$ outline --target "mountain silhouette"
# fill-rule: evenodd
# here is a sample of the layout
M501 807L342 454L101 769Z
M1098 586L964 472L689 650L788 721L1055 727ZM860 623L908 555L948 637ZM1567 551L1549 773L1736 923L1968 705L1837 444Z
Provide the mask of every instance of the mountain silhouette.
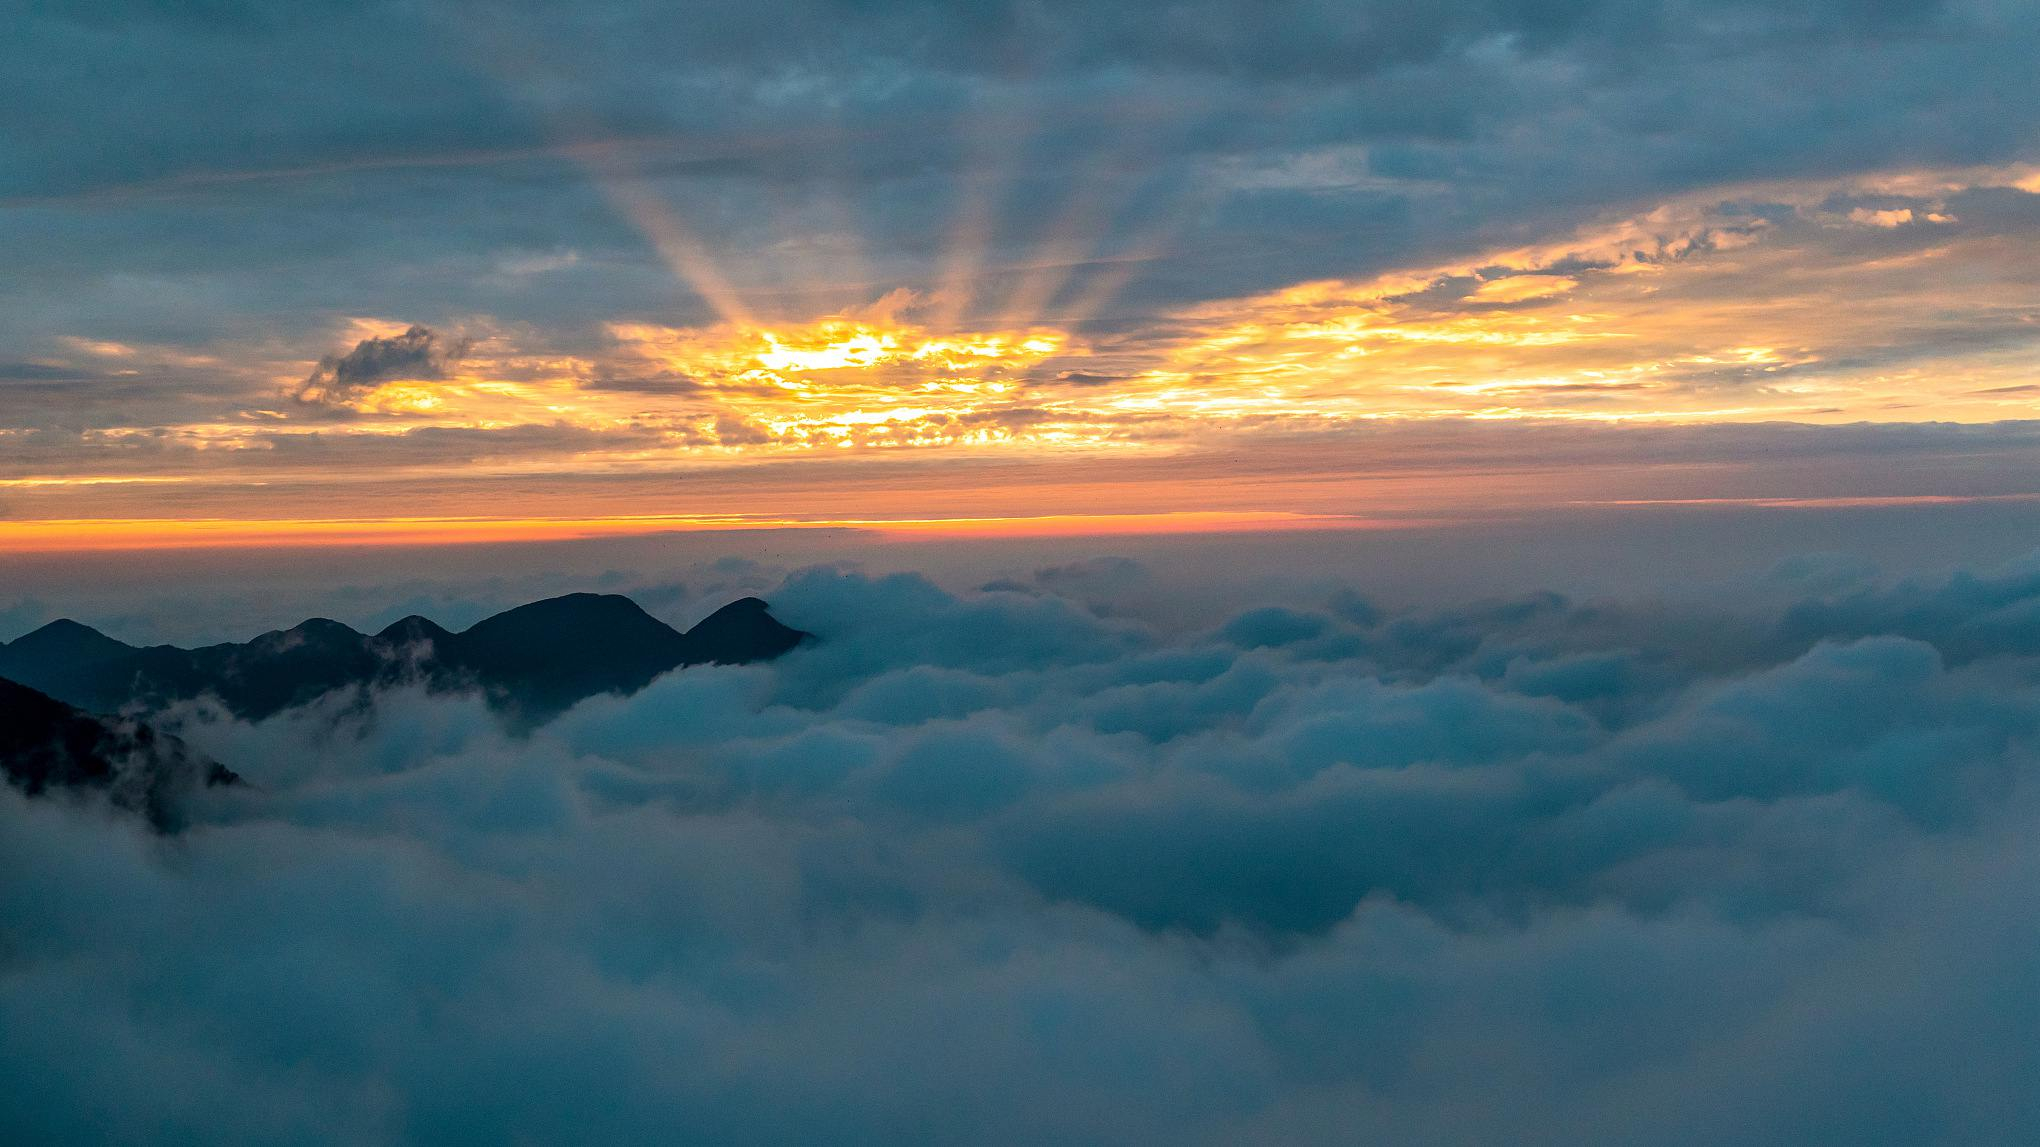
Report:
M315 618L250 640L188 649L168 645L134 648L71 620L59 620L0 647L0 674L91 712L153 711L182 700L211 696L238 717L257 719L343 689L416 681L441 691L476 687L519 725L538 724L588 696L637 691L665 672L688 665L749 663L778 657L810 636L772 619L766 602L752 597L733 602L682 634L620 595L577 593L512 608L456 633L414 614L368 636L332 619Z
M604 693L632 693L673 667L713 659L694 655L687 637L649 615L627 597L583 593L531 603L485 619L455 637L441 655L442 663L471 674L491 695L503 694L513 698L521 709L561 710L583 697Z
M239 783L238 775L188 748L181 740L135 721L97 717L16 682L0 679L0 774L33 797L54 790L100 791L116 806L143 814L157 829L170 830L179 826L181 800L197 787Z
M68 619L58 619L6 646L10 653L19 656L58 660L80 665L91 664L134 652L136 648L104 635L89 627Z

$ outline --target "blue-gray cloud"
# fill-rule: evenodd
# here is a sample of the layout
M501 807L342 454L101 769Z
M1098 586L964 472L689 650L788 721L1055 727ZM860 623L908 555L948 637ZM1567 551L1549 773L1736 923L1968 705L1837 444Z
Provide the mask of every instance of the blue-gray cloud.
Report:
M299 401L317 404L345 404L387 381L438 381L465 354L470 345L468 340L443 336L415 323L400 335L364 338L345 354L324 357L295 392Z
M399 690L239 724L197 708L175 714L188 738L248 776L247 791L213 794L180 839L153 839L121 820L6 794L0 807L0 1077L37 1082L0 1110L0 1128L21 1141L407 1142L708 1140L1214 1142L2012 1143L2040 1128L2027 1050L2040 996L2030 965L2039 820L2034 563L1889 583L1832 561L1795 561L1773 578L1777 601L1721 609L1533 595L1427 610L1382 608L1349 589L1159 629L1112 606L1160 584L1144 565L1121 560L1066 564L959 595L914 577L808 569L771 588L777 613L823 639L771 665L681 670L631 698L595 698L525 739L508 735L480 701ZM750 585L766 571L732 567L689 576Z
M718 252L744 289L826 307L929 281L970 194L993 197L986 307L1013 286L997 269L1035 263L1060 222L1073 225L1077 256L1143 259L1119 323L1161 304L1369 271L1717 183L2031 158L2038 122L2017 99L2039 30L2029 7L1968 0L1896 3L1346 3L878 4L775 0L734 12L722 4L473 5L297 5L287 15L240 5L39 5L1 48L0 146L19 159L0 174L0 224L15 272L4 327L14 344L91 324L98 336L193 344L285 326L305 341L333 314L399 314L438 326L477 312L576 330L603 316L705 314L589 179L590 162L640 178ZM565 247L579 258L544 276L500 271Z

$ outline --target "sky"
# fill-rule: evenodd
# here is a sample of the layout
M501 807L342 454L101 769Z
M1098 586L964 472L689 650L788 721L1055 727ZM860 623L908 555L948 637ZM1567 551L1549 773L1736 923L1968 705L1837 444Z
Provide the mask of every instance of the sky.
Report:
M1792 0L1780 3L837 3L482 5L445 2L267 5L218 2L25 6L0 65L0 540L15 553L548 540L758 527L1012 536L1379 528L1597 504L2005 498L2031 495L2040 282L2040 100L2031 99L2040 10L2016 0Z

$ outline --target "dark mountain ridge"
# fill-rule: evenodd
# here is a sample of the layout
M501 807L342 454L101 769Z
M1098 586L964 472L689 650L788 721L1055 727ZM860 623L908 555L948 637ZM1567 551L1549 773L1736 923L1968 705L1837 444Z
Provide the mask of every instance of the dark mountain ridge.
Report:
M512 608L456 633L414 614L367 636L337 621L317 617L246 641L189 649L173 646L132 647L66 618L0 646L0 674L82 709L107 712L153 711L183 700L212 696L237 717L258 719L342 689L416 681L436 690L479 688L518 724L537 724L590 695L635 692L666 671L689 665L750 663L778 657L811 636L778 623L763 600L750 597L731 603L683 634L620 595L577 593Z

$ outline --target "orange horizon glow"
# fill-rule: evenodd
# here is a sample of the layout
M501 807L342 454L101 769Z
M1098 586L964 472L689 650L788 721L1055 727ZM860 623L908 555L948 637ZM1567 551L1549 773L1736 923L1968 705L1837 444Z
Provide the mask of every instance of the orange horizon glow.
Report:
M632 515L584 518L498 518L462 517L326 519L141 519L0 520L0 550L15 554L264 547L409 546L561 541L688 532L795 530L851 530L884 537L1028 538L1312 530L1388 529L1434 524L1425 520L1282 512L1180 511L1176 512L913 519L811 519L746 516Z
M876 541L954 538L979 540L1325 531L1388 531L1465 524L1467 516L1378 515L1279 511L1200 511L1196 510L926 518L805 518L756 515L618 515L594 517L425 517L293 519L143 518L0 520L0 552L13 555L264 548L416 547L572 541L682 533L849 530ZM1574 499L1549 502L1549 509L1724 509L1805 510L1958 505L2040 501L2040 493L1943 494ZM1501 517L1518 516L1530 507L1514 506L1500 512Z

